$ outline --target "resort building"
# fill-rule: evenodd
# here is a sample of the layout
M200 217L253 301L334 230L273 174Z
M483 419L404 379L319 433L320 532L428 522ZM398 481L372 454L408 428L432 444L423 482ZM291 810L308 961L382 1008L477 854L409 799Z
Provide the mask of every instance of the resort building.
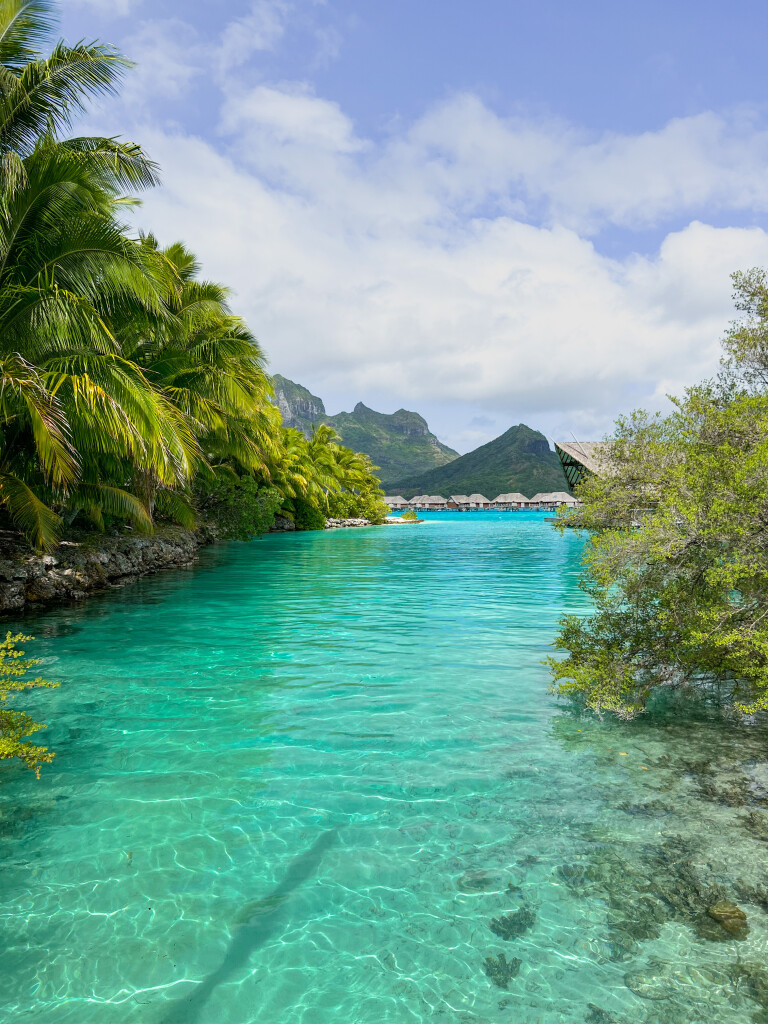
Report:
M490 503L492 508L501 509L524 508L528 507L529 499L519 492L505 494L500 494Z
M448 500L447 505L448 509L454 509L465 510L469 508L469 496L465 495L451 495Z
M417 495L407 503L410 507L437 510L446 508L448 503L444 497L437 495Z
M600 442L575 442L555 442L555 449L560 461L571 492L589 474L599 475L605 471L605 458L601 452L602 446Z
M489 508L491 504L489 499L481 494L475 493L470 495L468 500L470 508Z
M382 499L392 510L404 510L410 507L411 503L407 501L401 496L386 496Z
M535 495L530 500L527 507L542 509L553 509L561 506L576 507L581 503L574 496L566 492L543 492Z

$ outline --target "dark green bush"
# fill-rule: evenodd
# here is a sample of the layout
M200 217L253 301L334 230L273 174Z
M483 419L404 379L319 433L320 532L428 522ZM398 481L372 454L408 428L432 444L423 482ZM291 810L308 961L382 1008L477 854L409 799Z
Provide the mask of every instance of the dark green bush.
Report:
M269 531L282 504L282 496L273 488L259 486L253 477L226 474L198 485L196 498L202 516L214 525L223 539L248 540Z
M389 513L389 508L381 499L381 491L366 490L360 493L347 492L333 493L328 496L328 513L330 518L364 518L374 523L381 523Z
M325 529L326 517L319 507L310 499L298 497L293 499L288 506L288 511L292 512L297 530L308 531Z

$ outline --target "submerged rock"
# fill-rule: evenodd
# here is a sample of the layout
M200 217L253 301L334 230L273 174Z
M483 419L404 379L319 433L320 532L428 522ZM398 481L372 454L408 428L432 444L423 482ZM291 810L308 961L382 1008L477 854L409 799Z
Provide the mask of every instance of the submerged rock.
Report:
M768 1020L768 971L761 963L739 962L730 967L730 976L734 985L745 992L752 1001L762 1008L762 1012L752 1017L753 1021L762 1024Z
M731 937L740 940L745 939L749 933L746 914L736 905L727 901L720 901L707 908L707 917L713 921Z
M675 993L675 985L664 970L648 968L650 969L626 974L624 980L625 984L635 995L648 1000L661 1000L669 998Z
M482 892L497 891L501 889L503 884L499 875L485 870L479 869L465 872L458 880L457 887L462 893L477 893Z
M500 988L507 989L510 981L519 973L522 962L519 958L514 958L508 962L503 952L495 958L488 956L484 962L484 968L485 972L492 982Z
M675 996L681 999L688 999L695 995L695 999L710 1002L727 1002L732 993L730 976L721 971L697 968L688 963L669 963L652 959L644 969L626 974L624 980L627 987L639 997L650 1000L662 1000Z
M585 1019L585 1024L616 1024L616 1019L603 1009L592 1003L588 1004L588 1013Z
M536 914L532 908L525 906L517 911L491 920L489 926L491 931L506 941L510 941L516 939L535 924Z
M763 842L768 842L768 816L758 811L751 811L748 815L744 822L746 830L755 838Z

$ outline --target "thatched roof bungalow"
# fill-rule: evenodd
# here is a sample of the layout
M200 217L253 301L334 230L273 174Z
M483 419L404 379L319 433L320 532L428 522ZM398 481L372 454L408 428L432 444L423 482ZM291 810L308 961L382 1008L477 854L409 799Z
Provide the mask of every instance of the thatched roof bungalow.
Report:
M475 493L469 496L469 508L490 508L490 500L481 494Z
M553 508L562 506L575 507L581 503L572 495L566 492L542 492L535 495L530 500L529 507L534 508Z
M447 502L444 497L437 495L432 495L427 497L425 504L429 508L434 510L439 509L445 509L447 506Z
M491 503L492 508L508 509L511 508L523 508L528 506L529 500L526 496L518 492L503 494L498 495Z
M409 507L410 503L401 496L385 496L383 500L390 508L397 509L405 509Z
M465 495L452 495L448 498L447 507L453 509L464 509L469 508L469 496Z

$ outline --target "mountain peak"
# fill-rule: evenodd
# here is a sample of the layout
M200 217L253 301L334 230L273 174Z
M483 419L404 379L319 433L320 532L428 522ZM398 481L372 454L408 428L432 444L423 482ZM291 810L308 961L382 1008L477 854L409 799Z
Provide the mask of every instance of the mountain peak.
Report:
M522 423L511 427L501 435L477 449L425 474L405 476L391 483L392 492L410 496L417 493L444 494L481 492L493 500L497 494L518 491L530 497L536 492L564 490L564 476L557 455L551 451L545 435Z
M326 412L322 400L301 386L279 375L273 377L277 403L281 411L285 425L300 429L309 437L312 426L322 422L330 425L341 435L343 443L354 450L368 454L378 468L383 487L388 488L394 478L428 471L448 463L459 454L442 443L431 432L425 419L416 412L400 409L392 414L380 413L361 402L357 403L351 413L343 412L331 417Z

